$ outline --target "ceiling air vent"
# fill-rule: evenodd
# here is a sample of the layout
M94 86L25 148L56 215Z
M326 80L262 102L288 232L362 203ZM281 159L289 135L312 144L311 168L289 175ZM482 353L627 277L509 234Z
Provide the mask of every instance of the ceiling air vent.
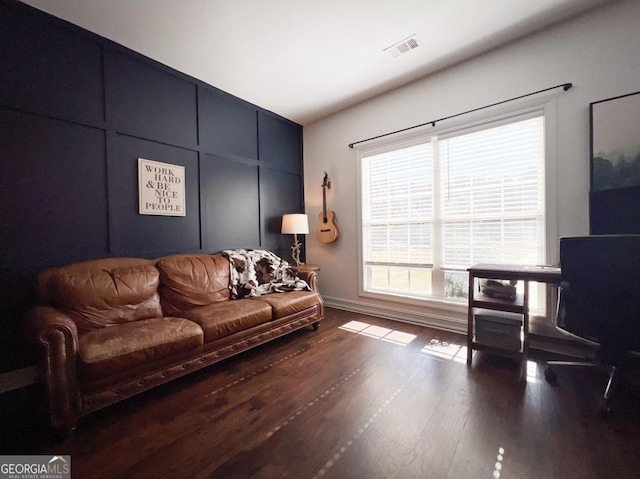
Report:
M391 46L384 49L383 51L387 53L393 57L397 57L400 55L410 51L422 45L422 43L418 37L415 34Z

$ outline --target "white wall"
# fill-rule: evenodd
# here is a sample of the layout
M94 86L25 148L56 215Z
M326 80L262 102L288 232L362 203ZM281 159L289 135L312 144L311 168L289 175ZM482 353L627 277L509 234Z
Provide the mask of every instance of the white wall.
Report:
M429 324L449 329L466 330L465 308L446 310L360 297L358 293L358 232L356 227L357 207L357 169L356 152L348 147L349 143L489 104L566 82L572 82L574 86L566 93L560 89L556 95L556 124L557 236L582 235L588 233L589 148L589 103L640 90L640 0L615 3L483 55L323 119L304 128L304 153L306 212L311 216L310 228L315 229L318 215L322 208L322 171L327 170L332 181L332 188L327 191L328 207L336 212L342 237L335 243L325 245L317 241L313 232L307 238L307 262L321 264L320 287L328 305L346 309Z

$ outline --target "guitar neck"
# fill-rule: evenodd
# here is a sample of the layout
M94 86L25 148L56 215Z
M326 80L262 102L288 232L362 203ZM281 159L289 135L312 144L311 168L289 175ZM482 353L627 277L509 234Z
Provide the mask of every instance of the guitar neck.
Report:
M323 223L327 223L328 221L326 206L326 188L323 184Z

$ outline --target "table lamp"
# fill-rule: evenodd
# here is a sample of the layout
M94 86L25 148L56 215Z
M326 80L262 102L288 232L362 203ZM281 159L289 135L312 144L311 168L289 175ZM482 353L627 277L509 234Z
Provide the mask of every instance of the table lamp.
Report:
M282 225L281 234L294 234L294 243L292 247L292 256L297 266L301 266L300 258L301 246L303 245L298 241L297 234L309 234L308 217L306 214L285 214L282 218Z

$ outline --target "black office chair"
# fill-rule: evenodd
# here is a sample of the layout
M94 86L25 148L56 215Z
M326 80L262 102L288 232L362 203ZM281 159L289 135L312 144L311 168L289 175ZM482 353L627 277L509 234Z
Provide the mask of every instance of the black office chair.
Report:
M594 362L576 362L548 361L545 373L546 381L555 382L557 378L553 366L605 366L609 373L609 381L605 390L600 410L603 415L610 415L612 398L619 382L623 380L631 361L640 351L640 235L604 235L566 238L560 238L560 260L562 275L559 299L557 326L562 330L598 345L597 355Z

